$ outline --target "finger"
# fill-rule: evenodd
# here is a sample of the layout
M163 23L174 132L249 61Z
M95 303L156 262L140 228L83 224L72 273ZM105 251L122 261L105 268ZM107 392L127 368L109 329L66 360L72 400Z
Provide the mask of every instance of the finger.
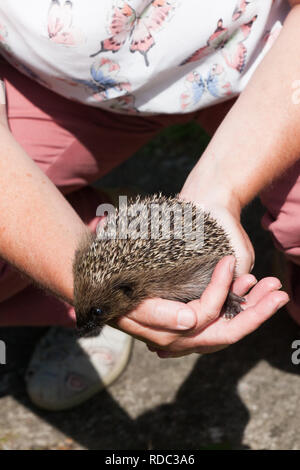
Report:
M183 357L190 354L196 352L193 350L189 351L185 351L176 353L171 352L162 350L157 350L156 353L158 357L162 359L175 358Z
M218 263L213 273L210 283L202 294L201 298L190 302L187 305L193 308L198 313L198 327L204 328L218 318L221 310L227 297L232 281L235 263L235 258L232 256L226 256Z
M282 287L281 283L280 282L277 278L273 277L268 277L259 281L247 295L244 295L245 301L246 299L245 306L248 307L253 306L263 298L267 293L271 292L276 291Z
M230 345L226 344L225 345L211 346L201 347L196 349L198 350L194 351L199 354L212 354L212 353L220 351L228 347Z
M234 265L234 256L229 256L222 259L218 264L214 271L210 284L202 295L201 299L190 302L187 305L182 303L158 298L152 299L148 299L141 303L139 307L126 316L119 320L119 324L121 328L125 328L135 329L135 325L126 321L126 318L134 321L139 332L147 333L147 339L149 339L149 330L142 329L141 326L159 329L165 329L169 331L188 330L194 328L197 323L201 323L201 328L203 328L212 321L217 318L226 299L232 280ZM199 305L205 305L205 312L199 315Z
M186 356L192 354L196 353L197 354L210 354L219 351L228 347L228 345L220 345L216 346L211 346L196 348L191 349L178 352L173 352L162 350L157 350L153 352L156 352L157 356L163 359L168 358L177 358Z
M192 309L187 307L184 303L158 298L153 299L148 299L141 303L138 308L126 316L142 325L160 329L175 330L173 331L182 330L188 330L194 327L197 321L196 314Z
M155 329L149 326L145 326L131 319L126 316L117 319L116 323L121 330L130 335L144 342L149 343L156 348L165 348L170 346L181 334L164 330Z
M159 357L163 358L172 357L179 357L191 354L191 353L196 352L196 348L179 351L176 352L162 349L156 346L152 343L147 343L146 345L149 351L156 353Z
M168 349L174 353L178 352L197 349L198 352L207 353L215 351L223 348L238 341L242 338L256 329L279 309L288 302L289 298L285 292L281 291L273 291L266 294L261 298L257 304L240 312L234 319L227 320L220 316L217 321L207 326L207 328L191 336L182 337L173 342L172 347Z
M232 291L236 294L243 297L256 283L257 285L257 280L254 275L250 274L244 274L234 281L232 285Z

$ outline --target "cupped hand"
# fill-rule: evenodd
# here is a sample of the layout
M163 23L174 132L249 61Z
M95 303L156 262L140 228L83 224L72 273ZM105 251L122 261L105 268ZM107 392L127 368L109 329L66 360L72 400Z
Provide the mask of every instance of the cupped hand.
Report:
M213 195L206 193L205 195L201 194L198 194L194 187L190 186L183 189L179 195L182 200L191 201L203 210L209 213L225 231L229 238L234 251L236 260L235 273L237 277L250 272L253 269L255 257L255 253L251 242L246 232L242 226L240 220L240 208L235 198L231 197L227 203L219 199L221 199L216 190Z
M235 258L231 256L225 256L216 266L211 281L199 300L195 300L186 304L157 298L144 301L138 308L127 315L117 320L117 326L127 333L147 343L150 350L157 352L160 357L177 357L192 353L210 353L221 349L238 341L256 329L280 308L287 303L289 299L287 294L279 290L281 286L280 281L273 277L265 278L258 282L252 274L243 274L232 283ZM244 297L243 310L234 319L228 320L220 315L224 303L231 286L234 293Z

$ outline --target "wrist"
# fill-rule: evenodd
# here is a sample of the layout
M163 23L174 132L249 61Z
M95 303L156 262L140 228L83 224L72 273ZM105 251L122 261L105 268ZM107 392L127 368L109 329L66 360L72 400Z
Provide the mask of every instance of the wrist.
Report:
M243 205L230 180L223 175L219 167L213 162L208 162L202 156L199 162L189 175L179 195L181 199L192 201L208 208L215 207L222 207L227 209L236 219L240 220L240 215Z

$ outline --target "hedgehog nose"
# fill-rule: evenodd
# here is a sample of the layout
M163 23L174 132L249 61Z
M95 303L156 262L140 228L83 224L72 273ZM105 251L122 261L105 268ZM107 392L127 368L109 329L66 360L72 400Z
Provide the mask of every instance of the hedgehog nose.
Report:
M91 326L91 318L83 314L76 312L76 326L79 331L83 331L90 328Z
M93 335L94 331L95 333L96 325L90 322L77 322L77 333L79 337L85 337Z
M85 336L85 337L90 336L95 336L99 334L101 330L103 325L99 324L99 322L95 318L87 317L84 315L77 315L76 328L77 326L77 332L80 337Z

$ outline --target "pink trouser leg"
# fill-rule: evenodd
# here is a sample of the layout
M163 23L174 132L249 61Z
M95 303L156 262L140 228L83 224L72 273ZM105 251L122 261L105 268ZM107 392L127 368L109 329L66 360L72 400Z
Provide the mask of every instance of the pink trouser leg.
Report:
M271 233L275 246L286 256L286 279L288 292L291 299L287 306L288 311L297 323L300 324L300 160L279 179L268 188L261 193L261 200L263 204L267 209L267 212L262 219L262 226Z

